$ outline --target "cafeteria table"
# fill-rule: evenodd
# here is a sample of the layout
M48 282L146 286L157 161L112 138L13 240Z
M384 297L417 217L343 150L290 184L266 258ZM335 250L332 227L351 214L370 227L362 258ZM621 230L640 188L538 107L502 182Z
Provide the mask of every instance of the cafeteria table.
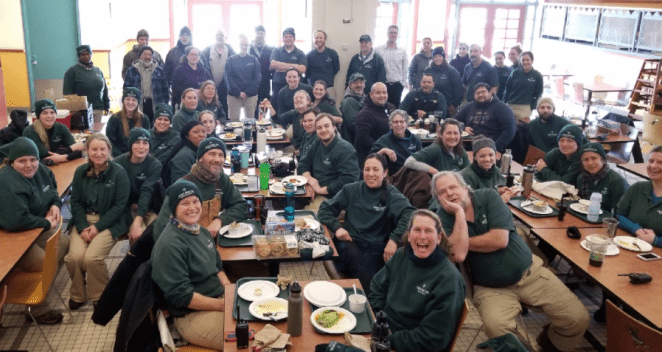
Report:
M629 163L625 164L617 164L617 167L635 175L648 180L650 178L649 177L646 170L647 164L645 163Z
M610 93L614 92L617 93L626 92L630 92L633 90L630 88L625 88L609 84L602 82L591 82L593 83L583 84L583 90L587 92L587 106L585 116L583 121L586 122L592 105L592 99L593 93Z
M341 334L337 335L325 334L316 331L310 321L310 316L312 312L311 306L304 296L303 309L303 319L302 332L301 336L291 338L292 345L287 347L287 351L314 351L317 344L326 344L333 340L344 343L344 336ZM234 299L236 288L235 284L225 285L225 299L224 330L234 330L237 321L233 318L232 312L234 305ZM277 328L282 332L287 332L287 319L276 322L269 321L249 322L249 330L254 330L256 333L262 330L269 323ZM356 284L357 288L362 288L358 279L344 279L340 280L327 280L339 285L344 288L351 288L352 284ZM232 352L237 351L236 343L227 341L224 345L224 352ZM301 281L300 283L303 289L310 281ZM363 334L364 337L369 338L371 334ZM252 346L254 340L250 340L249 346Z

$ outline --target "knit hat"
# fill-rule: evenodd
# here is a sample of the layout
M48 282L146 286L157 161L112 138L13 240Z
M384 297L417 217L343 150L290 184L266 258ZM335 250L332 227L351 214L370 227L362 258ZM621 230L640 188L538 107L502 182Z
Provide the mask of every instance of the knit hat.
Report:
M186 35L191 36L191 30L186 26L184 26L180 31L179 36L182 36L186 34Z
M216 137L208 137L201 142L198 147L197 152L197 158L198 160L207 152L212 149L218 149L222 150L224 154L227 154L227 149L225 143Z
M144 45L144 46L140 48L139 53L139 57L141 56L144 51L149 50L154 56L154 52L153 48L148 45Z
M572 124L570 124L563 127L560 131L557 137L557 142L563 137L572 139L576 142L578 146L582 146L585 138L583 132L579 126Z
M162 116L167 118L172 121L173 113L171 108L170 105L164 103L160 103L156 105L155 110L155 119Z
M10 162L18 158L25 156L33 156L39 159L39 153L35 142L30 139L26 137L19 137L12 142L11 148L8 154L8 158Z
M555 110L555 105L553 100L549 97L540 97L537 103L536 109L540 107L543 103L547 103L551 105L553 109L554 112Z
M129 137L129 149L136 141L140 140L144 140L150 143L150 148L151 146L151 139L150 132L143 128L139 127L135 127L130 130Z
M294 28L290 27L287 27L283 32L282 36L284 36L288 34L293 35L291 36L296 37Z
M186 123L185 123L180 132L180 137L183 141L187 140L188 133L189 133L191 129L198 125L203 126L202 122L201 122L197 120L193 120Z
M355 81L360 79L365 81L365 78L361 73L357 72L355 73L354 73L350 76L349 83L353 83Z
M91 45L81 45L76 48L77 56L80 56L83 52L87 51L91 54L92 54L92 50L90 46Z
M445 51L443 47L436 47L432 52L432 56L434 57L436 55L442 55L445 59Z
M38 100L35 104L35 114L38 119L40 115L44 110L48 109L51 109L57 112L56 106L55 105L51 100L47 99L42 99L44 100Z
M606 153L603 146L600 143L596 142L591 142L586 144L582 147L580 153L580 157L583 153L588 152L593 152L598 154L604 159L602 160L606 160Z
M267 33L266 32L265 27L261 25L259 25L255 27L255 31L256 33L260 31Z
M139 40L139 38L144 37L145 37L149 38L149 34L147 30L143 29L142 29L138 31L136 39Z
M200 191L198 187L192 182L185 180L180 179L171 185L167 190L167 195L169 199L169 207L173 216L175 215L175 211L177 206L179 202L185 198L193 195L197 196L202 203L202 196Z
M370 36L366 34L362 35L361 35L359 39L359 42L363 41L372 42Z
M480 149L488 147L496 151L496 147L495 142L491 139L480 135L473 139L472 144L472 152L477 153Z
M126 97L133 97L140 101L141 99L142 94L140 90L134 87L128 87L123 89L122 100L123 102Z

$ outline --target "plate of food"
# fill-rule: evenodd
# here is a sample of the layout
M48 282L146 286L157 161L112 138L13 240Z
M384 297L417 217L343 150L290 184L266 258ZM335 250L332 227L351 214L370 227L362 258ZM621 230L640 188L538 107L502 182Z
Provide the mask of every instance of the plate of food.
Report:
M521 203L521 208L531 213L543 215L549 214L553 212L553 210L545 201L539 200L535 200L531 201L526 201Z
M236 134L233 132L227 132L220 135L220 139L229 141L231 140L235 140L236 138Z
M264 120L260 120L256 121L256 124L262 126L269 126L273 123L272 122L271 120L262 119Z
M250 304L249 308L249 312L258 319L270 321L274 321L281 320L287 318L288 314L288 302L284 299L276 297L271 297L257 300Z
M230 224L225 226L220 229L219 234L227 238L236 239L245 237L251 235L253 231L252 225L245 223L238 223L235 221Z
M337 284L327 281L315 281L305 285L303 292L305 298L312 304L318 307L337 307L342 305L345 301L347 296L345 290Z
M620 247L631 251L640 252L648 252L652 250L652 245L647 242L642 240L635 237L627 236L616 236L612 239L616 245Z
M321 224L317 221L313 219L307 218L298 218L294 220L295 226L295 231L298 231L302 229L310 229L315 230L319 229L320 225Z
M275 182L269 186L269 191L273 194L285 194L285 188L282 182ZM297 189L297 188L295 185L294 190L295 193Z
M241 173L236 173L231 176L230 177L231 181L236 185L246 185L247 183L248 176Z
M343 334L350 331L356 327L357 321L356 317L350 312L342 308L336 307L322 307L313 312L310 319L312 324L317 330L330 334Z
M240 122L230 122L225 125L232 128L242 128L243 126L244 125Z
M409 129L412 134L416 134L419 138L423 139L427 138L428 134L428 131L424 129L416 128L411 128Z
M570 209L571 209L579 213L586 215L588 214L588 210L589 206L587 204L581 203L574 203L570 205ZM604 212L601 210L600 209L599 214L601 214Z
M282 138L286 131L283 129L279 128L275 128L270 130L266 131L267 139L278 139Z
M468 132L464 131L463 131L461 135L461 137L469 137L470 135Z
M237 289L237 294L242 298L247 301L251 302L267 298L271 298L276 297L280 292L279 287L274 283L269 281L263 280L253 280L255 281L250 281L243 284Z
M284 178L283 178L282 182L285 184L287 183L291 183L295 186L299 187L304 185L308 183L308 181L306 177L302 176L289 176Z
M620 252L619 248L614 244L612 243L608 245L606 254L605 255L609 256L613 256L619 254ZM590 235L580 242L581 247L588 251L590 251L590 249L587 244L587 240L592 236L597 236L595 235Z

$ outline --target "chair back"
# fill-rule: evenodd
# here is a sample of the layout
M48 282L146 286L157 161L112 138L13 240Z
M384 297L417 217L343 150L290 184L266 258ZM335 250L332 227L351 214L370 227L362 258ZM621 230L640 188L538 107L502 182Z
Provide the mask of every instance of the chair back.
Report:
M583 93L584 88L584 84L580 82L574 82L573 85L574 93L573 98L573 102L580 105L583 105L584 101L584 91Z
M639 130L626 124L619 123L622 136L625 135L632 139L635 139L635 141L626 143L610 144L608 146L609 149L605 148L605 150L608 150L607 157L607 161L619 164L629 163L633 148L634 148L634 143L639 143L638 138Z
M561 100L561 101L565 100L565 92L564 77L557 77L554 79L554 83L555 91L554 89L555 97L562 99Z
M44 252L45 254L43 266L42 281L43 279L42 288L44 297L46 297L56 273L58 265L57 260L57 256L60 238L62 230L62 220L61 220L57 230L47 241L46 247Z
M468 314L469 308L469 307L465 299L460 317L457 323L453 338L450 342L445 351L453 351L453 348L459 336L462 329L463 324Z
M658 352L662 351L662 333L635 319L620 309L607 299L606 304L607 338L606 352L639 351Z
M525 155L524 161L522 165L524 166L531 165L535 165L536 164L538 160L543 159L545 156L547 154L533 145L529 145L526 156Z
M4 306L7 295L7 287L8 286L4 285L2 287L2 292L0 302L0 320L2 319L3 311Z

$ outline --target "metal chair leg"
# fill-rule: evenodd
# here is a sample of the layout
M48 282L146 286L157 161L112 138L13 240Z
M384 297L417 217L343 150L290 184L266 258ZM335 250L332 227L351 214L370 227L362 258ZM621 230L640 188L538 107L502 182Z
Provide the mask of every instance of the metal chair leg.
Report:
M51 288L55 289L56 292L58 297L70 316L71 321L72 323L74 322L74 318L70 310L62 297L60 292L56 287L54 284L50 286L52 287Z
M37 327L41 333L50 349L53 352L55 352L50 343L47 337L39 325L34 317L31 312L31 308L32 307L28 306L28 313L33 321L37 326Z

